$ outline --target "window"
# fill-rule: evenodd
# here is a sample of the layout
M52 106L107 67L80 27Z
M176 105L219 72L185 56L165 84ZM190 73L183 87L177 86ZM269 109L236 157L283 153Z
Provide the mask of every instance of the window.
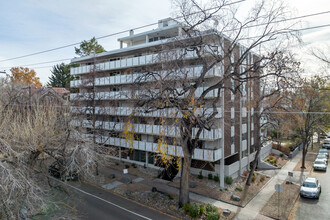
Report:
M245 134L242 134L242 141L245 140L247 140L247 133L243 133Z

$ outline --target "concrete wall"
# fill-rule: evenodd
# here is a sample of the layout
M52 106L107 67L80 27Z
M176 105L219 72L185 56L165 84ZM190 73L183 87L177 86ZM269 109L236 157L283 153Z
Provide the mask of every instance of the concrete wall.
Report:
M272 151L272 142L270 141L268 142L266 142L261 149L260 154L260 160L262 160L266 158Z
M292 158L296 156L302 148L302 144L301 144L292 152L290 152L289 157L290 158Z

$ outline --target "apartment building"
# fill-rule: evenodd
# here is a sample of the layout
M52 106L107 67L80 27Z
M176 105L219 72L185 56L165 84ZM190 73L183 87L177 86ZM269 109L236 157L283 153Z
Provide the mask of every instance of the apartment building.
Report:
M118 39L120 45L119 49L84 57L74 58L70 62L80 65L71 69L71 74L79 78L71 82L71 88L76 89L77 93L70 94L70 98L77 105L71 108L72 112L80 113L83 118L80 125L86 128L87 133L93 128L98 130L100 135L93 137L95 141L114 151L113 158L157 168L155 163L158 153L157 138L161 135L168 137L167 154L179 157L183 156L182 147L171 140L179 135L176 127L162 124L158 121L160 117L170 121L172 113L176 113L175 109L160 110L151 112L141 112L135 116L132 125L136 134L131 144L121 135L128 118L132 116L134 98L137 92L131 88L136 88L138 77L155 64L158 51L154 49L182 37L182 24L170 18L159 21L156 29L136 34L130 30L129 36ZM255 155L255 145L259 137L259 123L254 113L259 110L246 106L252 96L258 96L259 82L242 83L242 92L234 93L229 89L222 89L220 102L217 103L218 113L215 117L214 126L209 130L203 130L200 136L200 148L194 150L191 173L197 174L201 171L206 177L210 172L221 177L230 176L237 177L247 170ZM197 98L216 79L222 77L228 64L224 63L213 67L206 73L204 86L197 88L196 94ZM198 77L203 67L198 61L195 55L193 53L185 55L191 62L186 68L191 79ZM231 58L232 62L246 50L243 46L237 46L235 54ZM249 53L243 64L248 65L259 57L255 54ZM226 87L235 86L235 82L229 79L225 81ZM204 99L211 99L216 97L216 90L207 95ZM230 43L230 39L222 36L222 45ZM223 178L220 178L220 185L224 186ZM133 147L133 150L126 150ZM191 132L196 132L197 128Z

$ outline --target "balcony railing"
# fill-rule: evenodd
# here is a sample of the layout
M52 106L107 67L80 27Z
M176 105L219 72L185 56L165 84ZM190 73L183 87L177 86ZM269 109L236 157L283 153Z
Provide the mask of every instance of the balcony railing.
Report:
M85 100L120 100L135 99L137 98L145 92L147 96L148 95L147 91L138 90L133 92L130 90L125 90L123 91L118 91L104 92L86 93L71 93L70 96L70 100L72 101ZM216 98L218 94L218 89L214 89L214 90L209 91L205 97L206 98ZM195 97L200 97L202 94L207 88L208 87L201 87L197 88L195 93Z
M120 75L120 74L113 76L104 77L96 78L94 84L96 86L122 85L129 84L136 82L138 78L143 74L141 73L136 72L136 73L125 75ZM203 66L199 65L198 66L188 67L184 70L187 72L187 78L191 79L199 77L202 71L202 67ZM223 74L223 66L216 66L211 69L206 73L205 78L218 77L222 76ZM92 86L92 84L89 79L84 81L80 80L74 80L70 82L70 87L75 88L84 87L88 87Z
M222 158L222 149L220 148L218 149L196 149L195 148L194 153L192 158L198 160L209 161L213 162L218 160ZM101 136L97 136L95 140L96 140L97 143L116 146L120 147L129 148L130 148L130 144L125 140L126 139L120 138ZM149 152L160 153L158 149L159 149L159 147L157 143L142 141L133 141L133 146L131 146L133 149L145 151ZM174 156L183 157L183 153L182 148L181 146L168 145L168 147L164 150L166 154ZM92 139L92 135L86 135L86 138Z
M124 116L128 116L133 115L133 111L135 112L134 115L140 117L164 117L171 118L182 117L182 114L175 109L172 108L157 110L150 112L145 112L145 110L141 108L136 108L134 109L130 107L95 107L94 112L99 115L107 115ZM83 107L71 106L71 112L73 113L84 114L93 114L93 108L91 107ZM197 108L195 112L196 115L209 115L213 113L213 109ZM217 108L217 113L215 117L216 118L221 118L222 116L222 108Z
M178 127L175 126L159 125L137 124L132 124L135 133L144 134L155 135L160 136L158 135L163 135L167 137L178 137L180 132L179 131ZM110 122L96 121L95 124L95 128L107 130L123 131L125 127L125 123L121 122ZM215 129L207 130L203 129L199 137L202 140L213 141L222 138L222 132L221 128L217 128ZM78 121L72 121L73 124L77 126L81 126L87 128L92 128L92 122L87 120L84 120L80 122ZM192 136L194 136L198 130L197 128L193 128L192 132Z

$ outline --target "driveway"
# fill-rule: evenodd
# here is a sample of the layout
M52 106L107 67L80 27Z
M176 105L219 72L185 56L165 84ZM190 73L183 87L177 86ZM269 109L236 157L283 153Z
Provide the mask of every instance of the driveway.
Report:
M312 171L310 175L309 176L315 177L320 181L321 185L321 189L322 191L319 200L315 199L302 198L300 197L298 201L298 206L294 216L295 219L297 220L324 219L329 219L330 213L330 168L328 163L328 165L327 172Z

